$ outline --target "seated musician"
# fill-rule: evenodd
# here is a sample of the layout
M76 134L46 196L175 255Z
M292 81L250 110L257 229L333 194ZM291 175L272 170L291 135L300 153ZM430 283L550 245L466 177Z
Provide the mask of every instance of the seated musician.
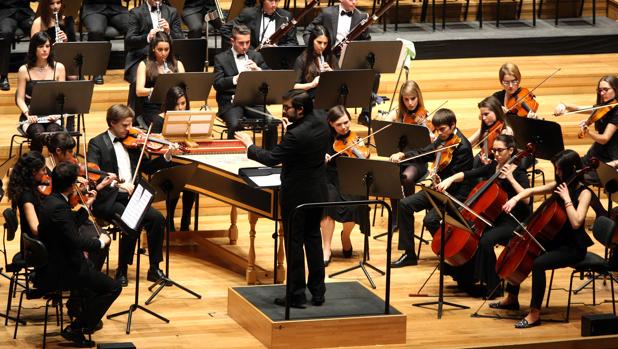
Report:
M33 0L4 0L0 2L0 38L5 39L0 42L0 90L9 92L10 88L8 77L11 47L16 40L16 32L19 28L27 35L35 15L30 6L30 2L36 2Z
M319 83L320 73L324 71L331 71L338 68L336 58L331 51L330 40L328 31L322 25L316 25L309 36L306 48L296 60L294 65L294 69L297 74L297 78L293 89L300 89L308 91L311 97L315 99L315 90Z
M64 16L65 0L43 0L39 2L40 16L36 18L32 24L31 30L30 32L32 36L41 31L45 31L50 36L52 44L59 42L72 42L76 41L74 22L73 16ZM56 23L56 17L56 13L60 23Z
M117 104L108 108L106 118L108 129L90 140L87 155L88 161L97 164L103 172L116 174L119 179L118 183L112 183L100 191L93 206L93 215L108 220L114 219L116 214L121 215L134 189L133 178L140 154L140 149L128 149L124 147L122 142L128 135L134 116L133 111L125 105ZM147 281L157 282L164 275L158 265L162 260L162 249L165 220L163 214L151 207L146 212L144 218L144 225L147 235L149 263L150 267L147 274ZM135 248L136 238L122 234L120 240L118 268L116 272L116 277L125 287L128 283L127 276L127 266L131 263ZM156 169L167 166L164 162L171 160L171 152L175 149L171 148L164 156L154 159L143 159L140 169L144 172L149 173Z
M447 178L459 172L470 170L472 166L473 158L470 144L467 139L458 129L456 116L451 110L443 108L436 111L432 119L433 128L439 133L435 142L423 148L410 151L406 153L399 152L390 156L392 162L399 162L404 159L413 156L420 155L452 143L456 147L450 148L451 158L448 162L447 150L422 156L418 160L426 162L434 161L434 168L431 175L436 183L442 178ZM440 219L438 213L432 206L424 193L418 192L401 200L398 207L399 237L398 248L405 253L391 265L396 268L417 264L417 258L414 248L414 213L430 208L423 221L428 231L433 235L440 226ZM455 279L462 290L470 291L473 284L472 276L473 263L468 263L460 268L454 268L450 273ZM448 192L460 201L464 201L470 190L469 182L465 181L451 186ZM441 160L443 154L447 160ZM435 160L440 160L437 164Z
M515 328L527 328L541 325L540 313L546 285L546 271L570 266L584 259L588 249L593 243L583 227L592 196L592 191L576 179L571 183L565 183L575 172L583 167L581 159L575 151L567 149L557 154L552 160L554 166L556 181L539 187L528 188L511 198L503 207L505 212L513 212L518 202L533 195L556 193L558 197L557 200L566 212L567 220L551 242L541 241L546 251L536 258L532 266L532 284L530 310L526 317L516 323ZM519 309L518 295L520 286L507 283L506 290L508 295L499 302L489 304L491 308L500 309Z
M150 99L157 79L160 74L176 73L181 73L185 72L182 62L176 59L173 48L173 43L171 37L163 31L158 31L154 35L149 44L148 58L138 64L136 79L136 94L142 103L142 117L146 125L153 125L151 132L161 133L163 125L163 119L159 117L162 107L161 103L152 102Z
M481 147L481 151L474 157L474 168L480 167L491 162L490 156L490 152L492 148L491 140L500 134L513 135L512 129L508 126L504 112L498 99L493 96L489 96L478 103L479 113L479 119L481 119L481 125L469 139L470 143Z
M511 198L520 193L525 189L529 187L529 183L526 171L514 163L507 163L511 157L517 153L513 136L502 134L496 138L491 149L494 156L489 163L473 169L457 173L441 181L436 188L440 191L445 191L454 183L458 183L471 178L487 180L499 172L496 182L503 191ZM506 213L502 213L492 223L494 227L488 227L481 237L476 255L475 268L475 278L485 285L487 295L493 297L502 295L502 290L495 290L500 282L495 266L496 260L494 249L496 244L505 245L513 236L513 232L518 226L517 222ZM530 213L529 199L523 199L516 205L512 212L520 221L524 221ZM483 200L482 196L477 200Z
M231 41L232 47L216 55L214 61L214 72L215 76L214 85L218 107L218 117L224 120L228 129L228 139L234 139L234 133L242 128L241 123L241 118L262 119L262 115L254 112L241 106L233 105L233 98L236 91L236 87L240 73L247 71L260 71L268 68L260 53L250 49L250 42L251 30L244 25L238 25L233 27ZM277 132L276 127L270 125L263 136L265 148L270 148L276 144L277 136ZM254 108L263 108L260 106L254 106Z
M18 85L16 95L16 104L22 113L19 120L22 128L31 140L30 150L42 151L45 139L39 133L46 132L57 132L63 129L60 124L59 115L51 115L44 119L39 119L38 116L29 114L29 109L33 88L37 81L65 81L65 68L63 64L59 62L55 62L51 50L51 40L49 36L46 32L38 32L31 38L25 64L20 67L17 76Z
M324 263L327 267L332 257L331 243L335 227L335 221L343 223L343 229L341 233L342 251L344 258L351 258L353 250L350 238L351 233L355 225L359 224L363 233L366 233L366 228L369 223L368 213L365 207L357 206L353 207L339 207L325 208L323 217L321 223L322 239L322 243L324 254ZM363 200L363 197L342 194L339 189L339 182L335 158L330 158L337 152L334 148L334 143L338 140L340 142L351 134L351 119L349 114L343 105L338 105L331 108L327 114L327 118L331 131L331 136L327 156L327 176L328 202L342 202L352 200ZM358 154L362 157L368 156L370 154ZM346 156L342 154L338 156Z
M499 76L500 82L503 86L503 90L495 92L493 95L501 102L504 113L508 115L518 116L517 115L534 118L537 118L536 112L522 102L517 103L520 99L524 97L526 93L521 92L522 89L520 84L523 78L517 65L510 63L504 63L499 70ZM529 98L534 99L534 95L530 93ZM512 105L512 107L508 107L507 105Z
M215 0L185 0L182 12L182 19L188 28L188 38L201 38L204 30L204 18L207 13L211 11L216 11Z
M73 211L69 201L75 190L78 171L77 165L66 162L60 162L54 169L52 173L53 193L44 199L41 206L39 233L41 242L46 246L49 256L48 263L41 271L41 287L53 289L69 289L73 300L78 293L83 300L82 307L66 305L74 321L60 332L62 337L73 342L79 346L92 345L91 341L86 340L84 334L90 334L102 328L101 319L118 296L122 289L120 284L101 272L96 270L86 261L83 251L100 251L110 244L111 240L105 233L98 237L90 237L82 236L78 230L79 222L87 218L88 214L84 206L77 211ZM95 194L83 203L90 206L94 200L96 192L92 191L88 194Z
M618 134L616 131L618 128L618 105L591 111L583 112L592 114L589 120L594 121L597 117L601 117L594 122L594 130L589 128L590 124L585 120L580 123L581 132L585 131L590 139L594 142L582 160L586 165L592 156L602 161L608 163L618 159ZM602 76L597 85L597 96L595 106L603 107L602 106L616 103L616 90L618 87L618 78L613 75ZM555 108L554 115L557 116L569 112L590 108L589 106L581 106L570 104L561 103ZM589 171L584 176L586 183L594 185L600 185L601 183L596 171Z
M273 35L279 27L293 19L292 14L288 11L278 7L279 0L259 0L260 7L245 7L235 19L224 25L221 29L223 42L229 43L233 35L232 30L234 26L245 25L251 32L250 48L256 49ZM296 32L296 27L293 27L275 46L297 46L298 42Z

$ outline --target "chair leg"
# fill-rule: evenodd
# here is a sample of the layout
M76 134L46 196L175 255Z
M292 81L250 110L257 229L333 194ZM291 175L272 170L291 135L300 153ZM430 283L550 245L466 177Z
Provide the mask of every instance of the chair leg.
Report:
M571 301L572 289L574 274L575 276L576 271L575 270L571 273L570 280L568 295L568 298L566 314L565 322L569 322L569 320Z
M612 301L613 313L615 316L616 314L616 306L615 302L614 285L614 280L613 276L610 271L609 276L611 288Z
M42 347L45 348L46 338L47 333L48 315L49 304L51 301L52 303L54 298L52 297L46 301L45 313L44 322L44 327L43 340ZM56 313L57 311L57 303L56 305Z
M423 223L420 236L418 249L417 254L417 259L421 260L420 259L420 256L421 248L423 244L423 242L422 241L425 230L425 226L424 221Z
M11 308L13 293L14 276L12 276L10 280L10 282L8 290L7 304L5 322L5 326L7 326Z
M16 339L18 328L20 321L21 309L22 305L23 297L25 293L25 290L21 292L19 304L17 314L15 326L13 339Z
M546 308L550 307L549 306L549 303L552 289L553 279L555 270L552 269L551 278L550 276L550 281L548 289L548 293L546 303Z
M593 306L596 306L596 282L595 284L596 277L596 273L594 272L592 272L592 288L593 302Z

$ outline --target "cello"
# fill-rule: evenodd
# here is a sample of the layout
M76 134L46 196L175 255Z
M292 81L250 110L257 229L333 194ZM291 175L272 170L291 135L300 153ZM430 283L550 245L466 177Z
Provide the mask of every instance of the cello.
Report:
M489 221L494 221L502 212L501 208L508 201L508 195L495 180L499 178L500 171L496 171L490 178L477 184L471 191L463 205L469 208L460 213L470 224L473 234L465 230L446 224L447 234L447 238L444 249L444 260L450 265L455 266L459 266L464 264L472 258L476 252L480 238L487 227L488 226L481 216ZM533 152L534 148L530 143L525 151L523 150L512 156L504 165L504 167L519 161ZM435 254L439 255L442 236L441 226L433 236L432 249ZM479 214L480 216L474 216L468 209Z
M498 258L496 264L496 270L501 279L505 280L514 285L518 285L525 280L531 272L534 261L541 253L545 251L543 247L543 242L548 242L553 240L567 222L568 218L564 204L557 194L553 193L527 220L518 230L514 232L517 235L511 239ZM598 160L594 158L590 160L590 164L577 171L565 182L568 186L588 171L593 170L598 166ZM524 230L522 234L518 233Z

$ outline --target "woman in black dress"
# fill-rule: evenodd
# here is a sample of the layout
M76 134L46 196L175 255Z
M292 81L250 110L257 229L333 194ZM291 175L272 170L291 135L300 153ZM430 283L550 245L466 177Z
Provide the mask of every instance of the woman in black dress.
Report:
M306 49L301 54L296 60L294 65L294 69L297 74L296 84L294 85L294 89L299 89L306 90L314 98L314 94L319 82L320 73L326 71L330 71L338 68L336 58L331 52L330 41L330 35L325 27L320 25L316 25L310 34Z
M41 31L45 31L50 36L52 44L59 42L76 42L76 37L73 17L64 15L65 4L63 0L39 0L40 16L33 21L31 29L31 36L32 36ZM56 15L57 13L57 17L60 23L56 23Z

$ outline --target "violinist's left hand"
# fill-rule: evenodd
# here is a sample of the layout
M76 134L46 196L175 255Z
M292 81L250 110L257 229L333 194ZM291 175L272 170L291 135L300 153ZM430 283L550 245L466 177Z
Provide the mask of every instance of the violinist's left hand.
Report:
M87 196L88 198L84 204L90 208L95 200L97 195L97 191L93 190L89 191L88 190Z
M539 119L538 115L533 111L531 109L528 113L527 117L529 118L538 119Z
M326 153L325 156L325 163L328 163L332 158L332 156L330 154Z
M389 159L392 162L397 163L404 159L405 154L402 152L397 152L399 153L392 154Z
M571 200L567 185L565 184L567 183L561 183L555 190L554 192L560 196L563 200L566 203L571 202Z
M239 140L240 141L244 144L245 148L249 148L252 144L253 146L253 141L251 137L248 134L240 132L236 132L234 135L235 139Z

